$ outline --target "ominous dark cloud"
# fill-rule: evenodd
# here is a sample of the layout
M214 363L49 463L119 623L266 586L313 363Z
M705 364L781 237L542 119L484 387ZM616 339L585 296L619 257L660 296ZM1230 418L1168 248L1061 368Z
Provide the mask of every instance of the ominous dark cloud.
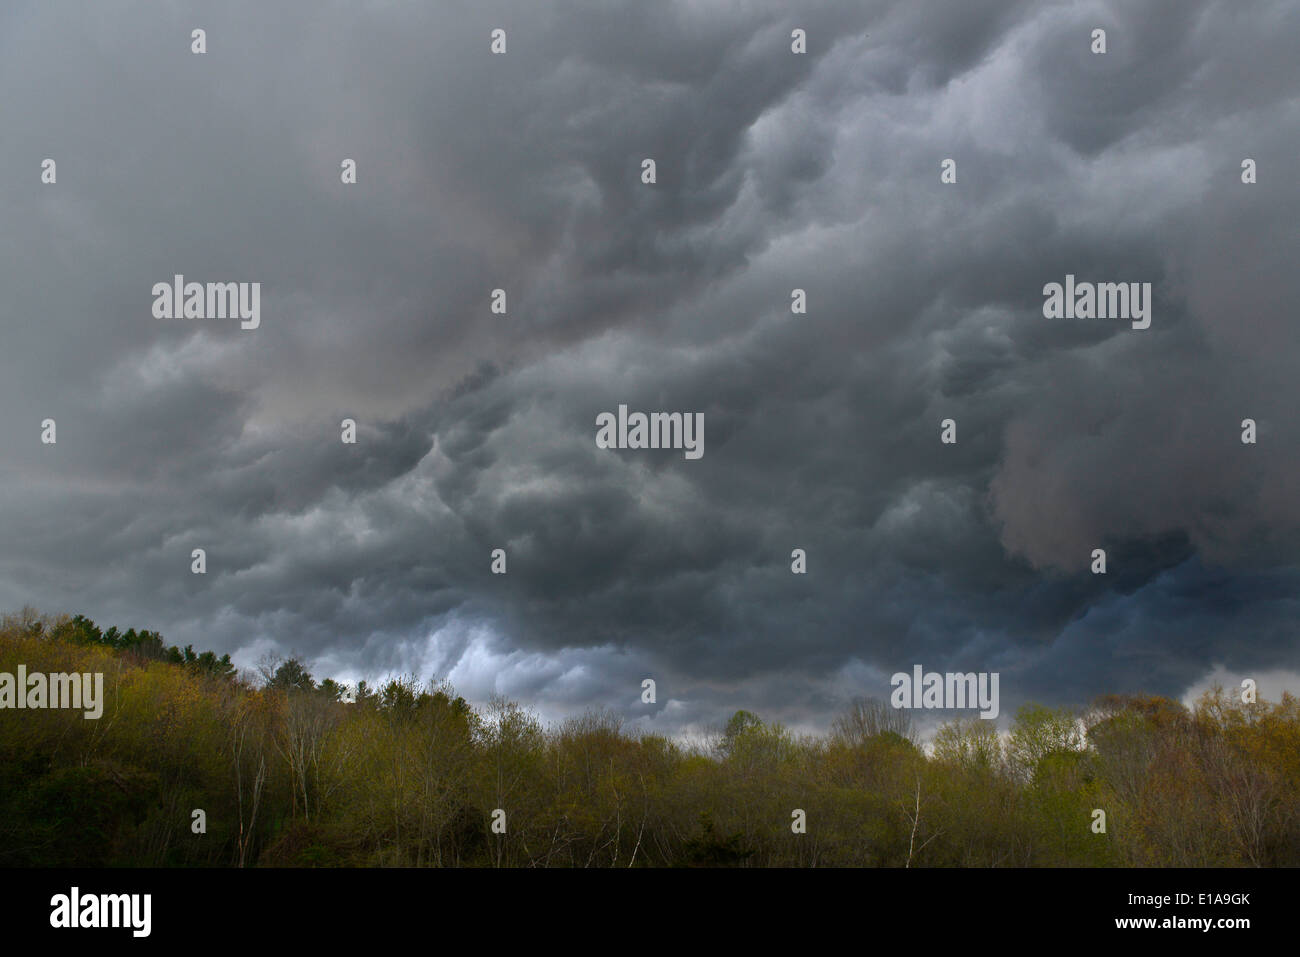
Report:
M302 655L319 674L372 679L405 670L448 678L476 701L500 690L554 716L606 705L667 733L720 721L739 706L804 727L820 727L854 694L885 696L894 670L999 671L1004 715L1026 699L1073 704L1112 690L1185 694L1212 679L1267 675L1277 688L1300 672L1300 461L1296 155L1300 155L1300 7L1289 2L1026 3L538 0L530 3L46 3L0 10L1 216L0 606L70 611L232 654L247 667L268 651ZM151 285L179 273L194 281L261 281L262 324L153 319ZM1042 318L1042 287L1065 277L1153 284L1152 324ZM616 408L703 412L705 455L596 448L595 418ZM658 704L639 704L642 678L658 680ZM509 574L490 574L491 549L507 550ZM358 421L358 444L339 442L341 418ZM808 315L790 314L792 288L807 290ZM194 547L207 549L208 575L189 573ZM1109 552L1108 575L1088 571L1095 547ZM808 574L790 574L791 549L807 550ZM939 422L957 420L958 444L940 444ZM487 49L494 27L508 31L506 56ZM58 184L39 183L43 158L58 161ZM45 417L58 421L58 445L38 441ZM339 183L344 157L358 161L357 185ZM808 54L790 53L792 28L807 30ZM191 29L207 30L208 53L190 53ZM507 316L488 309L496 287L509 293ZM658 184L640 183L644 157L657 160ZM1240 443L1246 417L1258 421L1258 445ZM957 160L957 184L940 183L940 162ZM1244 158L1258 162L1258 184L1240 182ZM1089 52L1096 27L1107 30L1108 53Z

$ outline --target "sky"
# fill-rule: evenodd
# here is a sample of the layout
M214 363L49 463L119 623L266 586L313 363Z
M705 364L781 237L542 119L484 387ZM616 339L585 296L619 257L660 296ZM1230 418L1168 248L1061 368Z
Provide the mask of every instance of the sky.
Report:
M1294 3L770 0L175 3L46 0L0 8L0 336L0 609L74 613L227 654L248 670L269 655L297 655L319 679L444 678L475 703L503 693L550 720L606 707L644 731L687 735L743 708L801 730L823 730L854 696L887 698L894 671L998 672L1003 718L1027 701L1074 707L1105 693L1185 694L1255 675L1265 696L1300 688L1299 270L1300 6ZM154 318L152 287L178 274L197 282L260 282L260 323ZM1151 324L1043 317L1045 284L1088 281L1151 283ZM597 447L596 416L619 409L702 413L705 452ZM206 550L206 574L191 573L193 548ZM357 422L357 442L341 442L342 419Z

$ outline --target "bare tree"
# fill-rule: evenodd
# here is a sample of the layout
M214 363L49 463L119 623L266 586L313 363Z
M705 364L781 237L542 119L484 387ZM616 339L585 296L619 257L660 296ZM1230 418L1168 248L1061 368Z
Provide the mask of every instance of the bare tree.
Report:
M256 831L256 823L267 776L265 753L266 726L254 706L255 698L238 693L231 702L230 736L229 740L234 771L239 820L239 829L237 839L238 867L245 867Z
M332 701L314 692L288 691L285 695L284 720L275 741L277 749L288 765L293 785L295 811L300 797L303 817L310 821L312 797L321 778L321 759L327 735L338 721L338 706Z
M892 707L885 702L875 698L860 698L853 699L848 709L834 720L832 727L832 735L850 746L860 745L870 739L887 733L896 735L916 746L918 740L917 733L912 723L911 716L907 710Z
M911 810L904 806L904 812L911 824L911 830L909 840L908 854L905 867L909 868L915 854L919 854L921 850L942 833L942 829L936 831L917 848L915 844L921 817L921 806L922 800L920 779L918 775L916 779L915 801L914 806Z

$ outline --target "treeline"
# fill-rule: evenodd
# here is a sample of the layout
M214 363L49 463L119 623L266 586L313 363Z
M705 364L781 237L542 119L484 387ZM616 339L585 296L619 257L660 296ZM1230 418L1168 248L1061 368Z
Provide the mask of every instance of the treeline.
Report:
M160 633L144 630L137 632L133 628L121 633L115 626L103 631L91 620L79 614L70 618L61 617L48 621L28 610L6 619L6 632L16 629L21 633L84 645L96 645L125 652L132 661L153 660L184 665L198 672L231 679L237 674L228 654L219 658L211 651L196 654L191 645L181 649L176 646L166 646Z
M45 618L28 613L0 621L0 672L103 672L106 702L99 721L70 710L0 711L0 866L1271 866L1300 864L1300 701L1244 703L1216 688L1190 710L1174 700L1142 696L1108 696L1081 713L1027 705L1006 736L978 718L950 722L922 749L905 713L870 700L856 702L824 737L803 737L742 710L708 743L688 748L660 736L627 734L616 715L594 712L546 729L527 711L501 699L479 712L446 686L399 679L375 689L318 681L296 660L281 661L253 681L239 677L227 657L166 646L156 632L102 631L84 617Z

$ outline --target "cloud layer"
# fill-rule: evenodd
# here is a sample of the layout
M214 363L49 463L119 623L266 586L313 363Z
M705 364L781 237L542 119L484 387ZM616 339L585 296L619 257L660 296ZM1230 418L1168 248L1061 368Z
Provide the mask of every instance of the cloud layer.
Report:
M1000 671L1004 715L1022 701L1078 702L1111 690L1181 694L1212 673L1296 672L1300 573L1300 459L1294 161L1300 146L1299 8L1287 2L1257 4L1246 17L1229 2L1078 3L942 2L588 2L197 5L23 3L0 12L5 140L0 146L4 355L0 369L0 606L67 610L232 654L247 667L268 650L300 654L323 673L355 679L411 670L449 677L472 699L500 690L554 716L606 705L667 733L722 720L737 707L816 728L855 694L887 695L894 670ZM198 281L261 281L262 326L152 318L150 287L179 273ZM1042 318L1042 287L1071 273L1083 280L1153 283L1153 325ZM596 448L594 418L618 407L704 413L705 455ZM39 421L57 419L58 445L39 443ZM356 446L338 441L342 417L360 424ZM1088 571L1095 547L1108 549L1108 575ZM58 161L57 185L39 183L42 158ZM190 574L192 548L207 549L208 574ZM1258 421L1258 445L1240 443L1242 418ZM508 290L508 315L490 313L492 289ZM658 681L658 704L640 704L642 678ZM508 574L490 574L491 549L507 550ZM791 289L807 290L808 314L791 314ZM190 30L206 29L208 53L190 53ZM806 549L808 574L791 574L791 549ZM488 52L494 27L507 30L507 54ZM358 183L340 184L342 159L357 160ZM957 420L957 445L939 443L944 418ZM808 53L790 53L793 28L807 30ZM658 183L640 183L643 158L656 159ZM943 159L957 160L957 184L939 182ZM1107 54L1088 49L1096 27L1107 30ZM1245 157L1257 161L1258 183L1240 182Z

